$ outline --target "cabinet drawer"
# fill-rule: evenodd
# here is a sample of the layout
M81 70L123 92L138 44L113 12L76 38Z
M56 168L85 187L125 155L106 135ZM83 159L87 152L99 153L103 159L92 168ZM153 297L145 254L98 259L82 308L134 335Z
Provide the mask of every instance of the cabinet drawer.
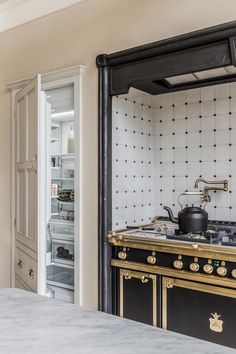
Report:
M16 276L20 278L32 291L37 292L37 262L25 253L22 249L16 248Z
M21 278L19 278L16 274L15 281L15 288L21 289L29 291L33 291L27 286L28 285L24 283Z
M164 277L162 281L163 290L162 309L162 326L169 330L216 343L236 348L235 334L236 320L236 290L194 282L177 279Z

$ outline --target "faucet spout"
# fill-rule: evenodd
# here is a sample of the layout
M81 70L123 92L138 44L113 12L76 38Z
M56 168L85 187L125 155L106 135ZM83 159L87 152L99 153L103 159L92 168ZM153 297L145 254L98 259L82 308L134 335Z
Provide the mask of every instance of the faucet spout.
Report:
M220 190L227 191L228 189L228 182L227 180L213 181L208 181L202 178L199 178L195 181L194 188L198 188L200 182L210 185L218 185L220 184L224 186L222 187L205 187L206 190Z
M210 183L209 182L202 178L199 178L195 181L194 188L198 188L200 182L202 182L206 184Z

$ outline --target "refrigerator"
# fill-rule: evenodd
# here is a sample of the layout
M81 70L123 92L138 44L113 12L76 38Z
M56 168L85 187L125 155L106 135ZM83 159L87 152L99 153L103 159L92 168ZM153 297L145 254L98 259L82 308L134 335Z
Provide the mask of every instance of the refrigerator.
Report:
M75 133L74 89L73 85L57 88L45 91L46 97L46 119L48 128L47 147L47 206L46 258L46 294L51 297L70 302L74 302L74 296L75 278L74 274L75 266L75 215L77 202L75 192Z
M12 237L12 286L65 301L80 304L80 295L81 291L80 282L81 267L80 246L80 227L81 223L80 208L81 193L80 186L80 151L81 83L81 75L84 69L81 65L37 76L25 84L24 80L19 90L19 83L12 93L13 111L12 138Z

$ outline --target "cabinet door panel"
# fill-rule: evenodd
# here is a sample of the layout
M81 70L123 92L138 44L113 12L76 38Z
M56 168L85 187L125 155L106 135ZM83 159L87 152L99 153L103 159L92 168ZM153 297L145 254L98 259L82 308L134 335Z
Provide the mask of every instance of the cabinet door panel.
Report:
M120 316L148 324L156 326L157 324L157 287L156 276L150 274L125 270L120 270L120 312Z
M24 236L26 233L26 197L25 199L26 191L26 187L25 183L26 181L25 172L26 171L18 169L16 173L16 188L18 191L18 195L16 207L17 211L16 219L17 221L16 227L16 231L19 236Z
M27 211L28 215L28 238L35 242L35 251L37 251L37 244L36 240L37 230L37 175L35 170L28 170L27 173L27 177L28 189L30 192L27 196L28 206Z
M38 146L37 138L38 134L38 126L40 115L40 100L41 96L40 81L40 74L23 89L16 95L15 113L16 119L16 240L20 245L22 254L20 256L25 258L22 268L16 267L16 276L18 277L18 287L22 283L27 284L31 290L38 292L37 276L36 274L37 270L38 234ZM33 253L36 260L36 264L32 264L30 254ZM19 250L16 250L16 257L19 257ZM30 275L33 271L34 276ZM16 259L16 263L20 260ZM19 281L19 276L22 280Z
M27 145L27 141L26 137L27 133L27 114L26 99L27 98L23 97L18 101L16 103L16 116L17 122L16 126L17 134L17 155L16 153L17 158L17 162L20 162L25 160L26 159Z
M34 159L37 154L37 111L36 98L35 91L33 88L27 95L27 104L28 124L28 152L27 156L28 160L30 160Z
M163 327L169 330L224 345L236 348L235 334L236 318L236 290L224 288L181 280L169 278L163 278Z

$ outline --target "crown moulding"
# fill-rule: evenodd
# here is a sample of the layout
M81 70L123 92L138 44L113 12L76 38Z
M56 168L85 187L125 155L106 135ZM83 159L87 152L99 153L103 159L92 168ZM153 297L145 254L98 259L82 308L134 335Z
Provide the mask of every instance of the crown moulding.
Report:
M71 6L89 0L27 0L6 0L0 3L0 32L3 32L12 28L22 25L26 23L45 16Z
M72 66L64 68L59 69L55 71L53 71L46 73L41 73L42 81L43 84L46 83L53 81L75 76L83 74L86 68L84 65L74 65L76 66ZM6 83L6 88L10 90L14 90L21 89L26 85L34 78L36 74L29 77L24 78L16 81L13 81Z

